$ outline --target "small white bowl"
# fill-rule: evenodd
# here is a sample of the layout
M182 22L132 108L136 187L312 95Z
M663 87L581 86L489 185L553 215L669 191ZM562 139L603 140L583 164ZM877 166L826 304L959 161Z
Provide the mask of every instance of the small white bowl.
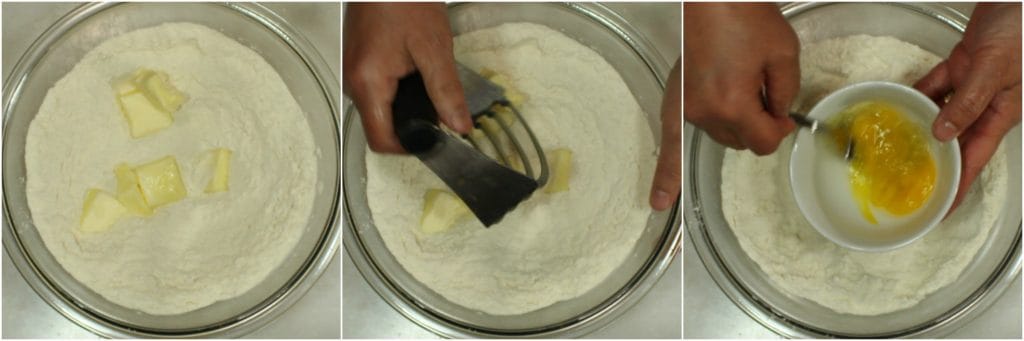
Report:
M865 101L884 101L901 108L907 119L919 125L926 136L936 165L936 184L930 197L916 212L903 216L893 216L881 209L871 209L879 223L873 225L863 217L855 200L849 183L848 164L836 150L834 143L826 136L814 136L806 129L799 130L790 160L790 183L797 203L804 216L819 233L840 246L861 251L877 252L895 249L909 244L926 234L940 222L950 208L955 197L961 169L961 159L957 140L941 143L933 137L930 127L939 110L938 106L923 94L912 88L891 82L862 82L839 89L821 100L807 116L824 122L850 106Z

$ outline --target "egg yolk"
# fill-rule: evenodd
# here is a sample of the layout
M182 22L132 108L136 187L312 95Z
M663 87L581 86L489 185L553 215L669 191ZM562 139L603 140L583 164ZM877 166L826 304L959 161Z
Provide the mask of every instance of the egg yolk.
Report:
M906 215L921 207L928 199L933 190L936 176L936 168L922 129L916 124L906 119L899 109L885 102L871 101L856 104L843 111L838 117L837 132L834 136L843 153L847 143L853 143L853 154L849 165L850 182L854 196L864 217L873 224L878 224L870 206L879 207L894 215Z

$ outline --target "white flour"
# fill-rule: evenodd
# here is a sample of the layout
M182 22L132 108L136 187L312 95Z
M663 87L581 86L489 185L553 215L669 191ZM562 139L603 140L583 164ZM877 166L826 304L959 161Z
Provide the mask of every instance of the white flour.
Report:
M460 61L474 69L486 67L509 76L514 86L529 97L520 110L547 150L566 146L574 152L570 191L549 195L540 190L497 224L486 229L476 220L464 223L443 234L423 237L417 230L426 189L447 187L415 158L366 153L369 203L377 228L390 251L411 275L449 300L466 307L497 315L521 314L579 296L603 281L629 255L645 226L650 211L646 199L655 161L653 139L643 112L620 76L599 54L548 27L517 22L461 35L455 38L455 54Z
M848 250L825 239L805 220L797 207L789 186L788 166L792 143L789 137L775 154L759 158L748 152L727 151L723 162L722 181L722 206L724 215L744 250L780 289L791 295L808 299L838 312L862 315L877 315L912 307L929 294L954 281L972 259L987 237L1006 196L1007 170L1005 151L1000 148L957 210L923 238L903 248L883 253L867 253ZM828 40L806 45L801 52L801 93L795 106L807 110L824 95L847 84L868 80L883 80L911 84L937 64L940 58L913 45L888 37L872 37L861 35Z
M28 131L26 150L27 195L34 222L46 245L63 268L89 288L117 304L152 314L175 314L191 311L241 294L258 284L290 253L305 228L312 206L316 179L315 152L311 131L300 108L277 73L260 55L216 31L195 24L175 23L138 30L109 39L93 49L49 91ZM73 235L79 219L86 190L94 186L112 192L115 187L113 168L118 163L138 164L172 154L178 161L190 196L182 201L158 208L151 218L123 218L108 233ZM132 139L109 84L113 78L142 67L165 71L174 85L191 97L176 114L172 127L141 139ZM213 167L207 151L218 146L233 149L229 192L214 194L202 193Z

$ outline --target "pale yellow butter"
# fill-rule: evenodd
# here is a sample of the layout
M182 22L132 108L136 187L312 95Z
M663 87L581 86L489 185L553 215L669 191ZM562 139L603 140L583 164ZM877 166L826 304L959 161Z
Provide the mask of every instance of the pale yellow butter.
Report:
M420 222L420 228L423 233L432 234L444 232L450 230L454 224L463 218L471 214L470 210L461 199L450 192L438 189L429 189L424 196L424 207Z
M141 216L149 216L153 214L153 210L145 200L140 189L137 175L131 167L125 164L120 164L115 167L114 171L117 184L116 196L119 201L132 213Z
M569 181L572 171L572 151L566 148L561 148L548 152L549 165L551 166L551 175L545 188L545 193L557 193L569 190Z
M107 231L120 219L129 211L120 202L108 193L98 189L88 189L83 206L83 212L80 219L79 230L83 232L89 232L94 233Z
M135 169L140 189L146 202L150 207L154 208L184 199L187 195L187 191L181 177L180 171L176 159L172 156L169 156L138 166Z
M228 190L229 177L230 173L230 159L232 154L231 150L224 148L218 148L214 150L215 158L214 174L207 186L205 190L206 193L210 193L223 192Z
M145 95L140 92L134 92L122 96L118 98L121 110L128 122L131 136L135 138L143 137L164 129L168 127L173 123L173 119L170 114L163 111L156 107Z
M165 73L142 68L131 73L120 76L113 81L112 86L116 94L119 107L129 124L130 133L133 138L138 138L146 136L169 127L174 122L172 114L177 111L187 99L186 95L171 85L169 78Z

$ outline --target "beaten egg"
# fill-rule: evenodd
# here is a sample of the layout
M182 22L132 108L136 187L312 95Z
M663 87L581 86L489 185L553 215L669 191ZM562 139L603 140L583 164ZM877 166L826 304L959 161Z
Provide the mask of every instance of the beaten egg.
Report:
M853 143L853 153L849 163L849 180L854 197L864 218L873 224L878 224L871 207L876 207L896 216L907 215L922 207L929 198L935 186L936 176L936 166L923 130L919 125L907 118L900 108L888 103L879 101L868 101L852 105L837 115L834 125L838 128L834 136L841 152L846 150L847 143Z

